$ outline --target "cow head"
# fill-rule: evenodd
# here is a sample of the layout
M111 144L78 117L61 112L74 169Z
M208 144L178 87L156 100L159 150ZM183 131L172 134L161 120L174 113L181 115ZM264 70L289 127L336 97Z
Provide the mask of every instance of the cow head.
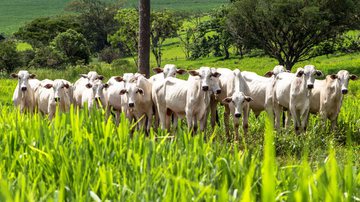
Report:
M201 85L201 89L204 91L212 90L211 89L213 84L215 84L221 74L215 71L212 71L212 69L208 67L201 67L200 69L196 70L189 70L188 72L191 76L195 76L199 77Z
M343 94L347 94L348 92L348 88L349 80L357 80L358 78L357 76L349 73L349 72L345 70L341 70L337 73L337 77L339 81L341 88L341 93Z
M313 65L307 65L303 68L298 68L297 73L296 71L296 76L299 77L300 77L304 76L305 82L306 80L307 88L310 89L310 90L314 88L315 77L319 77L324 75L323 74L320 70L316 70L315 66Z
M176 77L176 74L178 74L182 75L186 73L186 70L178 69L177 68L174 64L166 64L163 69L159 67L153 69L154 72L158 74L161 73L165 74L164 75L164 78L171 77Z
M129 86L128 84L124 90L123 88L120 92L120 96L121 95L127 96L128 106L128 107L133 108L135 107L135 104L138 99L142 99L142 98L138 96L144 96L144 90L141 88L137 87L136 83L129 83Z
M242 114L242 111L244 104L253 100L251 97L244 95L244 93L242 92L237 91L233 93L233 95L224 99L223 98L223 103L226 104L231 105L233 106L235 110L234 111L234 117L236 118L240 118Z
M13 73L12 72L11 77L19 79L18 80L18 85L21 91L23 92L27 91L30 86L29 85L29 79L32 79L36 77L36 75L35 74L31 74L27 71L26 70L22 70L18 72L18 74Z
M275 76L282 72L288 72L283 65L279 65L275 66L273 70L268 72L263 76L267 77L270 77L274 75Z

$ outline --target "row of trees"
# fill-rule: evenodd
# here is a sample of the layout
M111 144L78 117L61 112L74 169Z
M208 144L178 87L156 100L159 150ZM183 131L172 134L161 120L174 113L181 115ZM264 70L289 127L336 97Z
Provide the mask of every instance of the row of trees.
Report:
M283 64L290 70L295 63L320 55L329 54L338 51L348 52L360 50L359 37L342 35L348 30L359 28L360 1L352 0L256 0L234 0L228 4L211 12L208 17L204 18L200 15L184 20L191 21L193 25L182 26L184 18L179 15L169 11L152 11L150 17L151 24L150 29L151 52L155 56L157 65L161 67L163 43L166 39L178 37L187 59L193 60L202 57L207 57L211 54L215 56L221 56L225 59L229 58L231 50L235 50L236 54L242 55L254 50L258 50L278 60L279 64ZM18 30L13 36L17 39L30 43L34 49L17 55L23 59L15 61L24 61L13 65L4 59L9 57L0 57L1 66L12 66L10 69L20 65L31 66L62 67L66 64L82 63L87 64L90 60L90 54L97 54L99 59L110 63L116 58L131 56L138 65L137 55L139 48L139 13L138 9L121 8L121 5L99 0L74 0L66 8L76 14L72 15L36 19ZM8 48L9 52L0 50L0 54L16 54L15 43L1 40L8 45L2 45L0 49Z

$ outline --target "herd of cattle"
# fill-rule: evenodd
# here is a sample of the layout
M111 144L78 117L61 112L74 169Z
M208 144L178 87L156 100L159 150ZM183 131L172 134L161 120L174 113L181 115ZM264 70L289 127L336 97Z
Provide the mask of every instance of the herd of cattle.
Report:
M138 127L144 127L147 132L152 125L156 128L160 125L162 129L170 129L172 123L175 128L179 118L186 118L188 128L196 131L199 125L201 131L206 130L207 116L211 115L211 125L215 126L217 119L217 107L219 103L225 106L224 121L226 133L229 137L229 116L232 115L236 137L238 137L239 120L242 116L244 134L248 131L248 118L251 109L257 117L263 110L274 118L275 128L280 129L280 117L283 111L287 111L286 125L291 124L291 116L294 123L296 134L306 130L309 113L319 113L323 120L330 119L333 127L335 127L342 103L343 95L348 92L348 81L357 79L357 75L351 75L347 70L342 70L335 74L327 75L323 81L314 78L324 74L312 65L307 65L293 73L287 72L283 66L276 66L264 76L260 76L255 73L235 69L202 67L197 70L182 70L171 64L167 64L162 68L153 69L156 74L148 79L141 74L126 73L122 76L113 76L104 84L104 77L93 71L82 75L74 84L62 79L50 80L46 79L41 81L35 79L35 75L23 70L10 76L19 80L13 96L14 105L20 107L21 112L27 111L31 112L38 111L49 116L49 120L54 117L58 105L61 112L68 112L72 103L76 107L86 107L90 110L102 107L106 110L106 121L113 112L115 116L115 122L119 125L120 113L124 112L129 121L138 121ZM188 80L177 79L175 75L189 73Z

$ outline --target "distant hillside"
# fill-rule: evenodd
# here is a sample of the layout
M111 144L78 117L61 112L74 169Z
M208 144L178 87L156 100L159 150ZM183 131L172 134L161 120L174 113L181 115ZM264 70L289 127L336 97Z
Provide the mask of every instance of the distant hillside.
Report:
M0 33L10 34L16 31L19 27L37 17L52 16L60 14L65 13L64 8L70 0L0 0ZM221 5L230 1L228 0L152 0L151 4L152 8L157 9L169 9L184 10L193 12L206 11ZM136 7L138 0L126 0L124 4L128 7Z

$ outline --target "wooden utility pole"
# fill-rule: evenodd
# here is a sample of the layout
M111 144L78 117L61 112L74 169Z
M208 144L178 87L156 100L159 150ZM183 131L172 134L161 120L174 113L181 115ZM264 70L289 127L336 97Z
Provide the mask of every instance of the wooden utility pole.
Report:
M138 59L139 63L138 70L140 73L145 74L148 79L150 75L150 0L139 0L139 30Z

